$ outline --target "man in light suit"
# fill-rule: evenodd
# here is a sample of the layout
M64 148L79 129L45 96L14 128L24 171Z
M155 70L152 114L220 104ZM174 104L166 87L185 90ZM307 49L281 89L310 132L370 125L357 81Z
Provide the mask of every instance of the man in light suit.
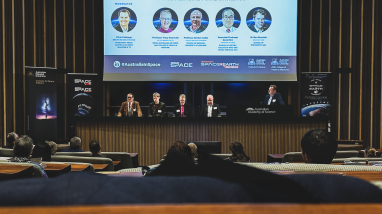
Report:
M133 93L129 93L128 95L127 93L127 101L122 103L121 107L118 113L118 117L124 116L125 117L142 117L142 113L139 103L140 102L134 101L134 95Z
M214 103L214 100L213 95L208 95L207 98L207 104L203 105L201 113L202 118L203 117L220 117L221 115L219 104Z
M285 104L280 94L278 93L276 93L277 87L276 85L271 85L268 91L269 95L266 96L264 102L261 104L266 105L285 105Z
M168 116L166 111L166 107L165 103L161 102L159 102L160 98L160 94L157 92L156 91L153 95L153 99L155 101L151 103L149 105L148 113L148 117L166 117Z
M227 9L222 12L222 16L223 26L219 27L220 30L226 33L230 33L236 31L237 28L236 28L233 26L235 18L234 17L234 11L230 9Z
M174 111L175 117L193 117L193 110L191 104L187 103L186 102L186 96L183 94L181 94L179 98L179 102L181 103L175 105L174 107Z

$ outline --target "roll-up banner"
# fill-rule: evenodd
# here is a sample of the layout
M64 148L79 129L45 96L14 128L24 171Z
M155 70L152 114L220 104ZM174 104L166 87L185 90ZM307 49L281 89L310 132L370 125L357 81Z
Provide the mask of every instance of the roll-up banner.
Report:
M95 91L98 75L91 73L90 74L84 73L70 73L67 75L68 93L68 102L69 106L68 111L70 119L74 116L93 116L97 114L96 105L96 91Z
M57 141L57 69L53 68L30 67L26 67L26 116L27 134L33 139L34 143L40 142L46 140Z
M301 76L301 117L323 117L329 119L331 118L332 110L331 112L332 94L333 93L332 86L332 73L328 72L303 72Z

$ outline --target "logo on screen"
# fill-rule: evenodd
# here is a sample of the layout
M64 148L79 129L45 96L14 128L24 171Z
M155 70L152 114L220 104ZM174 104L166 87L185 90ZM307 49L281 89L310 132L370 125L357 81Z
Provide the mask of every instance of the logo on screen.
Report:
M253 59L249 59L248 65L256 65L255 60Z
M76 91L87 92L92 92L92 90L93 89L89 88L75 87L75 91L78 92Z
M113 64L115 68L121 67L120 66L120 62L119 61L115 61Z
M202 67L223 67L229 69L235 69L239 68L239 63L216 63L212 61L202 61L201 64Z
M76 79L73 81L77 84L78 83L83 83L85 85L91 85L91 80L86 80Z
M278 60L277 62L277 58L273 58L271 64L272 65L279 65Z
M178 67L191 68L193 67L193 63L185 63L175 62L171 62L171 67L173 68Z
M289 59L279 59L279 65L289 65Z

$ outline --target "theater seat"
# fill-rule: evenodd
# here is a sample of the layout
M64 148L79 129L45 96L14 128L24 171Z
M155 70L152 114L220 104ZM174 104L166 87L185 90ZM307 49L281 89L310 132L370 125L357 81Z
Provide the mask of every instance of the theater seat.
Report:
M116 170L129 168L133 168L132 161L130 154L126 152L103 152L101 153L102 157L113 159L111 160L116 161L120 161L120 163L118 164L118 168L120 169L114 169ZM86 152L57 152L56 155L74 156L89 157L93 154L92 153L88 151Z
M14 157L14 153L13 149L0 148L0 157Z
M94 166L93 165L88 163L72 162L42 162L46 164L52 163L50 164L69 164L84 165L89 165L89 168L86 170L85 171L91 172L95 172Z
M332 163L345 163L345 161L358 162L366 162L366 160L371 161L382 161L382 158L369 158L371 157L367 158L357 157L355 158L338 158L338 159L336 158L332 160Z
M57 155L52 155L51 161L56 162L66 162L64 163L71 162L89 163L94 164L108 164L107 171L114 171L114 166L112 161L110 158L90 157L71 156Z
M288 152L287 154L286 152L283 158L282 163L291 162L304 162L302 158L301 152ZM359 153L357 150L351 150L347 151L337 151L335 157L333 158L343 158L358 157Z
M25 165L32 166L33 168L33 175L31 175L31 177L36 178L42 178L44 174L43 173L40 167L34 164L28 163L24 163L8 162L0 162L0 165Z

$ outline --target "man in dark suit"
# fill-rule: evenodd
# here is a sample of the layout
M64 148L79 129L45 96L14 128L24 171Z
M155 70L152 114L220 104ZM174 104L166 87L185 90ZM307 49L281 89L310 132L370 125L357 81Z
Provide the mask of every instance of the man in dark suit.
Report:
M115 29L120 32L124 33L127 32L128 32L132 29L129 29L130 16L130 12L126 9L123 9L119 11L118 14L119 25L115 26Z
M183 94L181 94L179 98L179 102L181 103L175 105L174 107L174 111L175 117L193 117L193 110L191 104L187 103L185 103L186 99L186 96Z
M271 85L268 91L269 95L266 96L264 102L261 104L266 105L285 105L285 104L280 94L278 93L276 93L277 87L276 85Z
M254 24L253 24L250 26L249 27L251 30L257 33L261 33L267 30L267 27L264 25L266 12L262 9L256 9L254 12L253 16Z
M159 102L160 96L161 95L157 92L156 91L153 95L153 98L154 102L150 103L148 111L148 117L167 117L166 107L165 103L161 102Z
M202 118L203 117L220 117L221 115L219 104L214 103L214 100L213 95L208 95L207 98L207 104L203 105L201 113Z
M139 103L140 102L134 101L134 95L133 93L129 93L128 95L127 93L127 101L122 103L121 107L118 113L118 117L124 116L127 117L142 117L142 113Z

